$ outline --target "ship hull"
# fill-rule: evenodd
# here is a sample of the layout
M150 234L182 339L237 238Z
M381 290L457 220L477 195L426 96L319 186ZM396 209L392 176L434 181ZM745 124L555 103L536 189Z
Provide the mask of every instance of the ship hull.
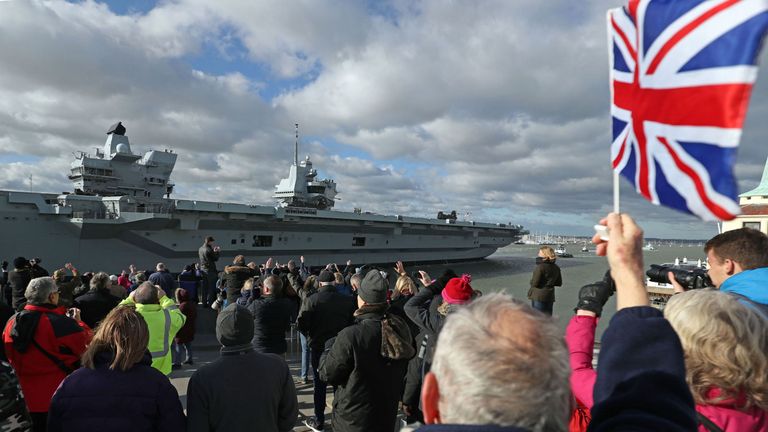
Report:
M118 272L132 264L145 269L153 268L157 262L165 262L173 272L198 261L198 250L206 236L213 236L221 248L220 269L238 255L244 255L247 261L262 263L271 257L281 264L303 255L309 265L340 264L350 260L355 264L389 263L400 260L410 263L464 261L482 259L518 239L523 232L520 227L392 216L375 215L308 209L289 209L237 204L174 200L166 213L115 212L104 216L84 216L67 209L80 198L69 195L66 207L57 203L57 195L6 191L0 191L0 249L3 259L9 261L18 256L42 258L42 266L53 270L70 261L82 270Z

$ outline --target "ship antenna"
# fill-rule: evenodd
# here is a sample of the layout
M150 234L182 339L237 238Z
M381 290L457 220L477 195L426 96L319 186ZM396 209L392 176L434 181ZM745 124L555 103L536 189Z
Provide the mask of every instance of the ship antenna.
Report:
M295 133L296 139L295 143L294 160L294 165L298 167L298 155L299 135L298 130L299 124L295 122Z

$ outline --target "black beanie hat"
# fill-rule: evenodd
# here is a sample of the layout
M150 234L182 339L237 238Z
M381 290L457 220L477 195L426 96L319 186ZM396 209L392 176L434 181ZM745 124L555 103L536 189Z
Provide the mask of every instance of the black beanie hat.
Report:
M368 304L375 304L386 303L387 297L388 285L386 279L384 279L378 270L370 269L365 275L358 289L358 295Z
M322 282L326 283L331 282L335 282L335 278L334 273L328 270L322 270L319 275L318 278L318 282Z
M219 342L224 346L230 346L241 345L251 343L254 335L254 318L250 311L246 308L233 302L222 311L219 314L216 321L216 336Z
M20 269L28 266L29 264L28 260L26 258L22 257L18 257L13 260L13 264L15 268Z

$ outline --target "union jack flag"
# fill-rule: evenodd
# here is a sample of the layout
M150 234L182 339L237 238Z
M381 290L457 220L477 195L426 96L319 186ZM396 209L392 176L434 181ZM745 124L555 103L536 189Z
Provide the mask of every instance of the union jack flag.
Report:
M636 190L649 201L694 214L705 220L730 220L740 213L737 197L737 184L732 171L752 87L757 75L756 63L768 23L768 0L631 0L627 7L610 10L607 15L609 39L612 95L613 139L611 154L613 169L634 183Z

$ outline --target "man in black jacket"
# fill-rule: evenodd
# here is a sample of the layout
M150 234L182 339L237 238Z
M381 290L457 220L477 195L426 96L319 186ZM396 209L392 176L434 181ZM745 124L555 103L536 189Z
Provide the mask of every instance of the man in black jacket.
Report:
M340 432L391 432L395 426L398 404L402 391L408 361L415 353L409 328L406 322L396 315L388 313L387 294L387 282L377 270L371 270L365 275L358 291L357 303L359 307L354 313L356 324L342 330L335 339L331 348L322 358L318 376L336 388L333 405L333 430Z
M204 278L201 298L206 308L216 300L216 284L218 277L218 273L215 262L219 259L220 251L220 246L213 246L214 238L211 236L207 236L203 245L198 249L200 268L204 273Z
M103 272L99 272L90 279L90 291L87 293L74 299L74 306L81 310L82 320L93 329L99 323L122 300L110 294L110 283L109 275Z
M332 272L323 269L318 278L320 285L318 291L307 298L297 319L299 331L306 335L311 352L311 361L314 379L314 405L315 417L307 420L305 424L313 430L322 431L324 427L324 413L326 402L326 395L327 383L321 380L318 374L319 362L327 341L337 335L339 331L353 323L353 314L356 308L351 297L345 296L337 292L334 285L335 278Z
M262 286L261 296L256 299L253 295L247 307L254 317L254 330L253 343L254 349L258 352L284 355L287 350L285 335L290 326L291 317L295 315L297 307L294 301L279 295L282 287L282 280L277 276L272 275L265 279Z
M284 432L293 430L298 414L298 404L295 386L286 362L277 356L255 352L251 343L253 336L253 317L245 307L232 303L218 315L216 322L216 337L222 345L220 358L212 363L201 367L190 378L187 397L188 432L233 431L252 431Z
M22 257L18 257L13 260L14 270L8 273L8 285L10 286L12 295L12 302L11 306L18 311L22 310L26 304L25 291L31 279L32 279L29 261Z

